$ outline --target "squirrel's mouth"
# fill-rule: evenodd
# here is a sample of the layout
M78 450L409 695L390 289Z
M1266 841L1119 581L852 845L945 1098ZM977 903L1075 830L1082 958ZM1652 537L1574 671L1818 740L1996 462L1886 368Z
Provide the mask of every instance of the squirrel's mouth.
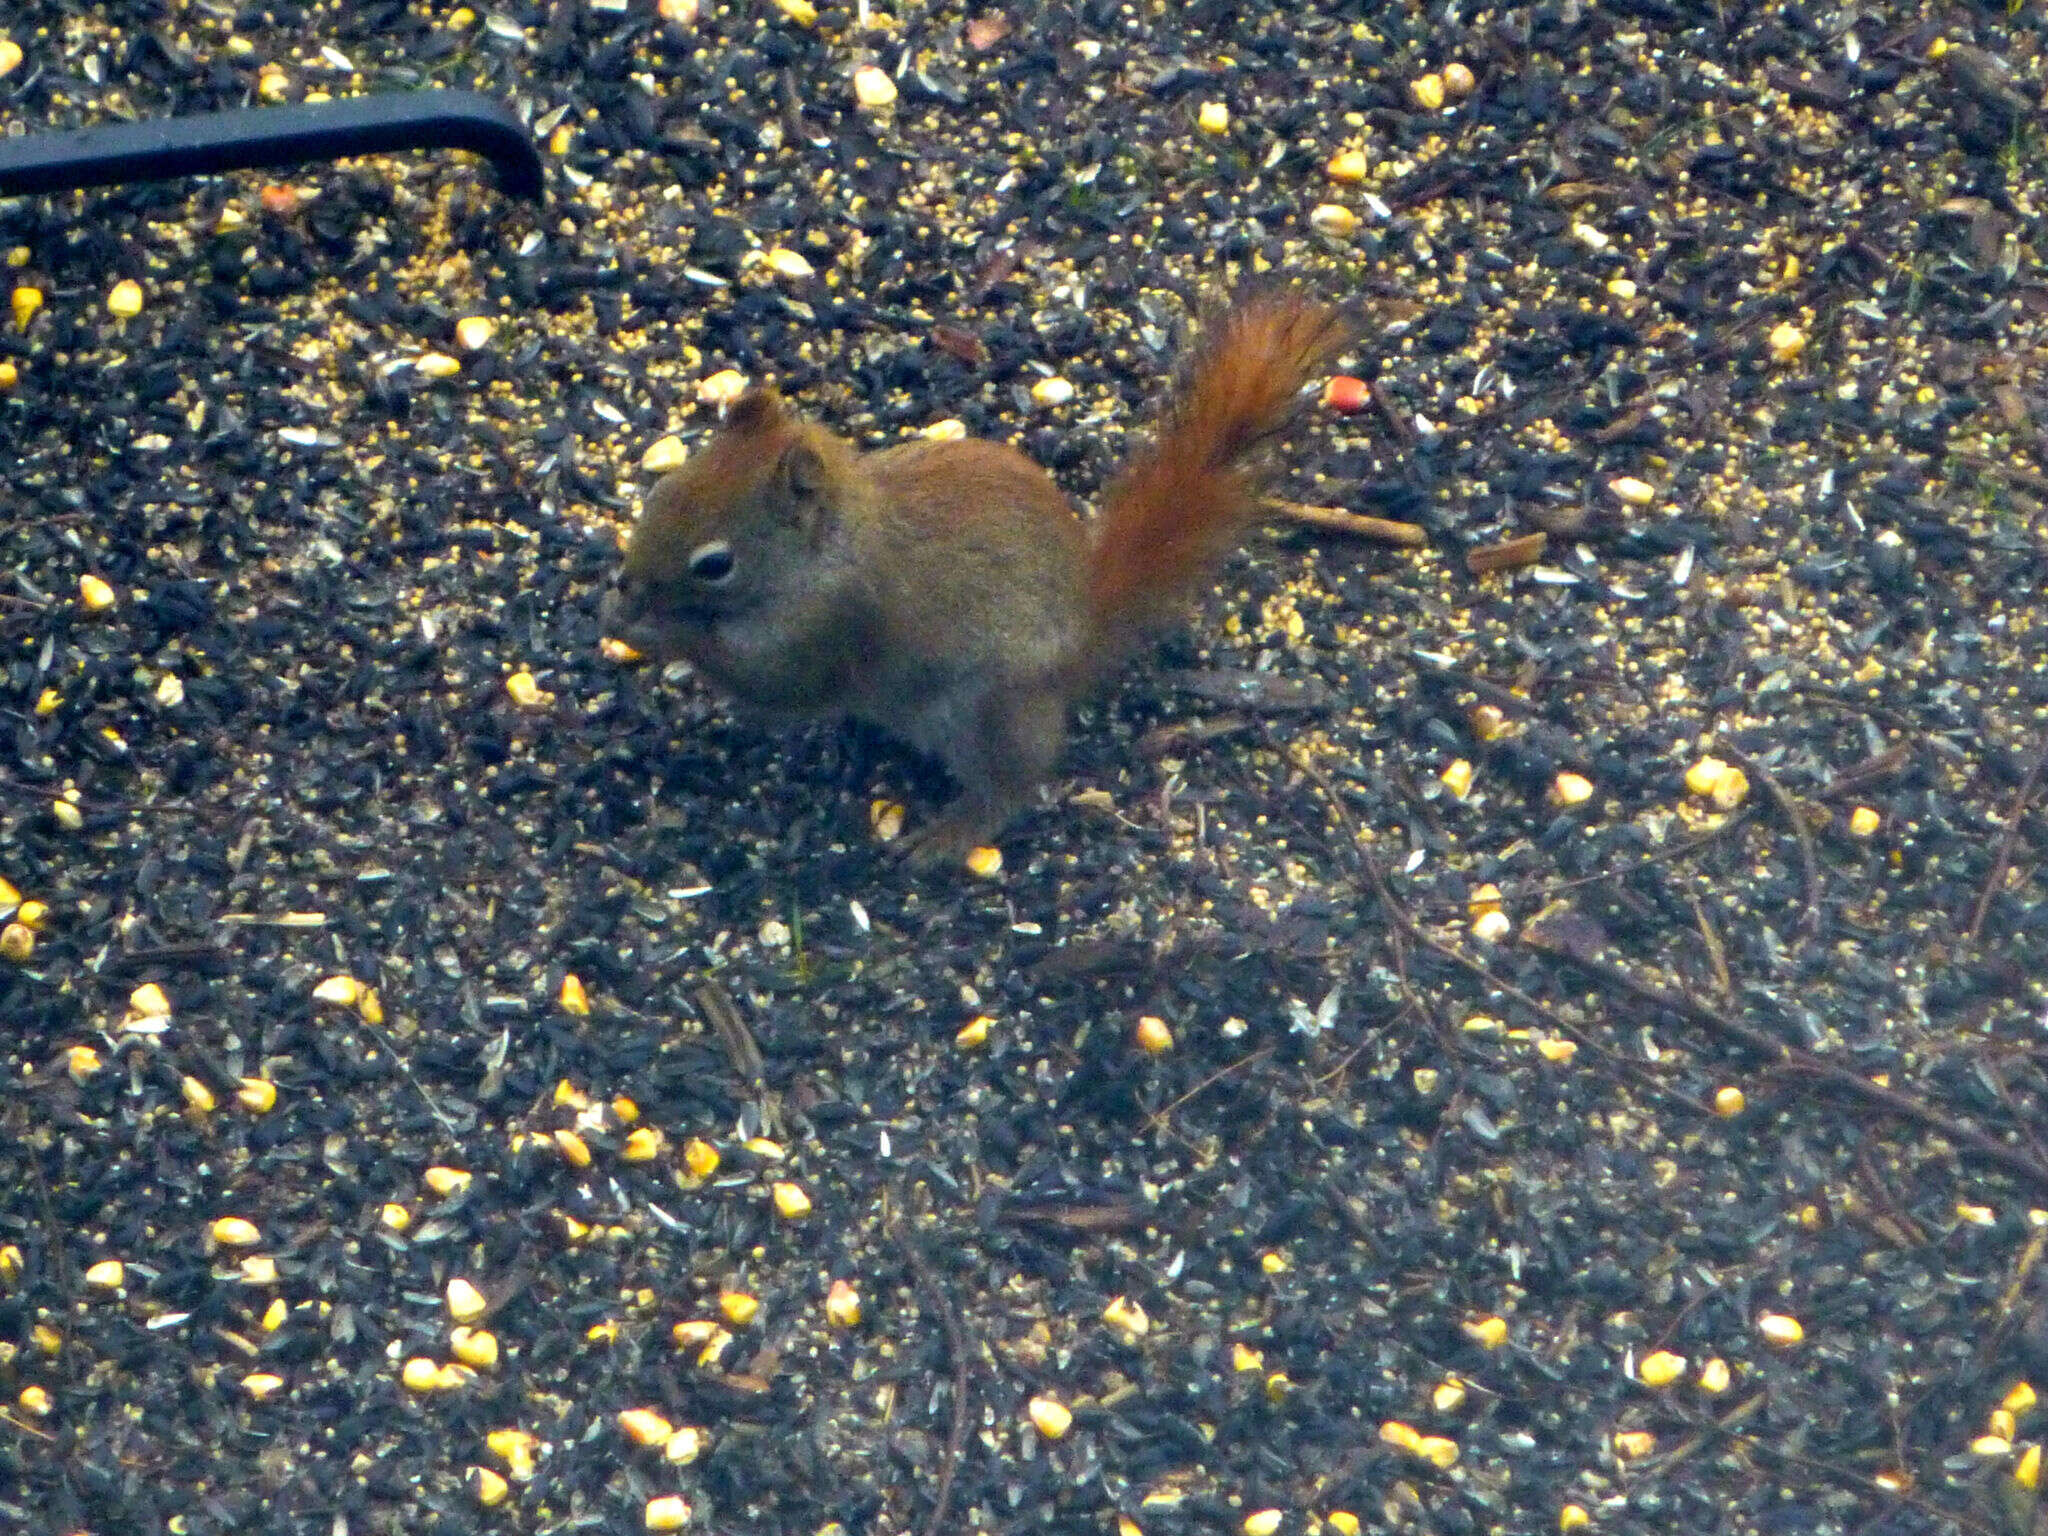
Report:
M665 653L673 648L662 645L664 625L638 608L619 587L614 586L605 592L600 603L599 614L600 629L606 638L622 641L643 654L665 660Z
M604 638L620 640L642 654L662 664L688 656L687 638L692 632L701 633L714 624L717 615L707 612L678 612L665 603L659 611L651 613L643 603L635 602L631 594L615 585L605 592L599 605L599 627Z

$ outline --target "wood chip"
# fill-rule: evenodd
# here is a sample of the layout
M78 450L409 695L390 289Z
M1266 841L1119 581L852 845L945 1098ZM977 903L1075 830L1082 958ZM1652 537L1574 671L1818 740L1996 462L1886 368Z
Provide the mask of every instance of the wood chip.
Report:
M1268 507L1293 522L1399 547L1419 547L1427 543L1427 531L1418 524L1355 513L1340 508L1269 499Z
M1539 531L1490 545L1477 547L1469 551L1466 558L1468 570L1477 576L1532 565L1543 556L1549 541L1548 533Z

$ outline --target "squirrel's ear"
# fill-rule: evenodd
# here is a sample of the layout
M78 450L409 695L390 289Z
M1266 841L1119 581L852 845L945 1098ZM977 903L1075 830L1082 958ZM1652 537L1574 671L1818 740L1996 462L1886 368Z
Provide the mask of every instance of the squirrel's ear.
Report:
M731 403L724 418L724 426L729 430L745 433L756 433L772 429L783 420L783 404L778 391L772 386L758 386L747 390Z
M831 478L822 456L812 444L798 438L788 444L777 464L776 480L783 494L782 498L798 525L812 538L820 535L837 513L831 495Z
M815 447L798 437L786 447L779 462L778 472L784 486L793 500L810 503L822 500L829 486L829 476L822 458Z

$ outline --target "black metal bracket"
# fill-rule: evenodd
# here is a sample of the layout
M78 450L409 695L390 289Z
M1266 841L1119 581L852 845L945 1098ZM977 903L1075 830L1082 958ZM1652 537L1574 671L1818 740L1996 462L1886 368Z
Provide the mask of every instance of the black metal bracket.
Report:
M0 135L0 196L19 196L137 181L157 180L415 149L462 149L483 155L493 163L503 192L536 202L544 198L543 163L526 127L506 104L469 90L423 90L375 94L317 103L221 111L12 138Z

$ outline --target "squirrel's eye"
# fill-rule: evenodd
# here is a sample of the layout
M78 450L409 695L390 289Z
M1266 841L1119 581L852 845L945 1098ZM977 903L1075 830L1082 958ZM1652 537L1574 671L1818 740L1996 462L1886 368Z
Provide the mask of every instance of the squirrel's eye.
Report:
M692 554L689 561L689 572L695 579L711 584L719 584L731 578L734 568L734 559L729 545L723 541L714 541L698 547Z

